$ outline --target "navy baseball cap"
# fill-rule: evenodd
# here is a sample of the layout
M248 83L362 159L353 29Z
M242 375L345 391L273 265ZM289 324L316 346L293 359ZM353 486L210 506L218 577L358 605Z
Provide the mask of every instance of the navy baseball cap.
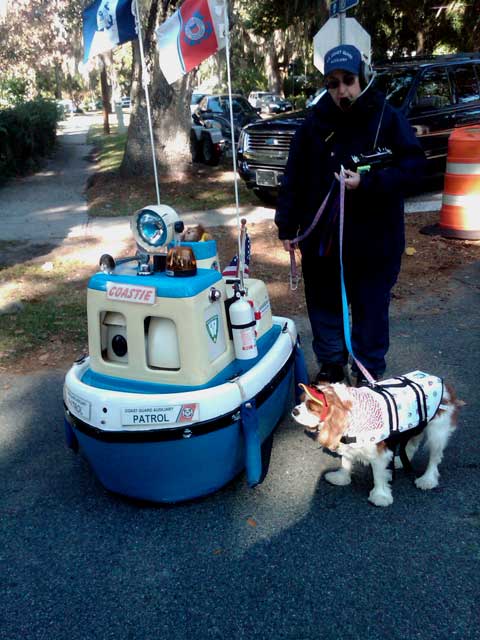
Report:
M344 44L335 47L331 49L326 53L324 61L324 74L325 76L336 70L342 70L351 73L355 75L359 75L361 66L362 58L360 51L355 46Z

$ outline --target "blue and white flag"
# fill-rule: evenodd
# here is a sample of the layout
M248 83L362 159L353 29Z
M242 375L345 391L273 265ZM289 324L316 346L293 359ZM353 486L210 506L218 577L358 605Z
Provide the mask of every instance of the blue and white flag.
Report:
M84 62L85 64L90 58L110 50L119 45L137 38L138 34L136 19L135 4L134 0L96 0L83 11Z

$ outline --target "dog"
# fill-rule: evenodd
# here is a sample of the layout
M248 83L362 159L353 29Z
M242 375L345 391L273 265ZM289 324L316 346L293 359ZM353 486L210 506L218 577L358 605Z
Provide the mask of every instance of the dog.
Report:
M460 405L451 386L443 384L441 379L419 371L415 371L404 376L379 382L373 387L365 386L358 388L349 387L341 383L313 385L299 385L304 391L301 403L292 410L292 417L305 428L305 433L325 448L341 455L341 466L336 470L325 474L325 479L331 484L345 486L350 484L353 464L357 461L372 467L374 485L367 499L376 506L386 507L393 503L391 486L392 476L391 466L411 470L410 461L425 438L429 453L429 460L425 473L414 481L417 488L424 490L433 489L439 485L439 467L448 440L457 427L457 412ZM400 460L394 456L398 449Z

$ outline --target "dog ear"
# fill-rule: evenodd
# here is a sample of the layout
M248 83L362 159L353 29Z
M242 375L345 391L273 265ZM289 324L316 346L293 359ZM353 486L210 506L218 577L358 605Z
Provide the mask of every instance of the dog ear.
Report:
M352 405L351 400L346 399L345 395L340 396L336 391L335 386L330 386L322 387L322 391L325 395L327 402L328 409L318 436L318 440L321 445L333 451L337 449L340 443L341 438L347 429L349 422L349 416Z

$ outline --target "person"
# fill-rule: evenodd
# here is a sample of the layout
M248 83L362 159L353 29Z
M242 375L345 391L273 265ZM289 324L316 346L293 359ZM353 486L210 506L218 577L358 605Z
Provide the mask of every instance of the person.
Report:
M312 347L320 367L315 382L337 382L343 380L349 356L344 338L339 247L339 187L340 171L344 170L345 190L345 205L342 255L346 293L352 316L351 342L353 353L374 379L380 379L386 368L386 356L389 346L389 308L391 291L397 279L405 246L404 221L404 193L423 176L425 157L410 125L403 115L388 104L386 97L372 88L371 71L357 48L351 45L340 45L328 51L324 57L325 94L309 114L293 138L275 214L278 236L288 252L294 247L292 240L309 229L321 204L330 192L326 207L317 224L298 245L301 252L305 297L313 338ZM353 157L379 150L386 150L390 161L367 165L358 170ZM358 386L365 383L365 378L353 360L352 371Z

